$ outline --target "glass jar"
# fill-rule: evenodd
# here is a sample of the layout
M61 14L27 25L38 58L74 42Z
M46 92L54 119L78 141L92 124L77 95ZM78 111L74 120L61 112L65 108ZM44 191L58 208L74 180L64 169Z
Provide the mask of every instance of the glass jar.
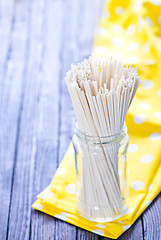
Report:
M94 137L83 134L76 126L72 140L75 154L75 167L77 183L76 192L76 200L78 213L83 217L89 220L97 222L108 222L116 219L120 217L120 215L124 214L126 210L126 200L128 196L128 190L126 178L127 151L129 142L129 138L127 132L127 128L125 124L120 132L114 135L103 137Z

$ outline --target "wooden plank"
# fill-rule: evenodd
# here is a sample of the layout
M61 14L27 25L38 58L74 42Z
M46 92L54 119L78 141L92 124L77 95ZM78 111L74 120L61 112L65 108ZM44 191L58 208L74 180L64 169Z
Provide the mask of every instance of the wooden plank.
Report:
M11 195L11 207L8 225L8 232L7 239L29 239L30 229L30 221L32 198L32 194L34 166L35 146L36 139L35 135L37 124L36 126L37 103L40 84L40 68L41 57L38 50L39 45L37 44L40 42L34 42L34 36L39 37L40 25L39 23L40 19L36 19L38 24L35 26L35 22L33 18L33 11L31 15L30 7L32 8L31 2L21 1L16 3L16 13L14 33L14 46L17 52L16 57L15 64L21 67L21 62L25 68L23 70L23 75L20 75L23 83L23 92L24 90L22 101L21 113L19 121L19 137L17 143L18 148L17 152L15 156L15 162L13 180L13 185ZM21 53L22 51L22 46L25 46L25 53L24 57ZM24 37L27 33L27 38L25 39Z
M92 53L93 44L95 31L97 26L98 26L100 18L101 18L101 14L103 10L104 2L106 1L102 0L98 0L92 1L94 0L85 1L87 0L84 0L80 1L80 22L78 26L79 26L79 33L78 42L80 49L80 60L78 61L82 61L84 58L88 58Z
M64 20L63 21L64 27L61 38L62 44L62 51L60 57L62 64L62 68L59 76L60 86L60 90L61 96L59 104L60 108L59 109L60 119L58 131L59 131L59 137L58 156L58 160L57 165L61 162L64 155L71 140L73 132L73 128L75 121L75 117L70 97L69 96L65 81L65 76L66 72L70 69L70 64L79 60L78 39L77 40L78 35L78 31L79 11L80 11L79 7L80 1L74 1L68 0L64 2L63 9ZM75 240L77 232L76 231L76 227L62 221L56 221L56 239L64 239Z
M35 174L35 179L37 182L35 190L34 198L35 200L37 194L45 188L50 182L58 165L59 151L59 145L60 125L61 93L62 89L61 89L63 61L64 37L64 31L66 24L65 17L65 3L62 1L49 1L46 6L45 15L47 29L46 30L46 38L45 42L46 52L44 59L43 66L44 77L42 83L42 88L39 99L39 105L38 134L37 147L36 164L37 168ZM31 235L31 239L64 239L64 236L70 235L72 240L76 238L75 231L74 232L75 227L64 222L55 219L44 214L40 214L33 210L32 215Z
M161 192L159 195L152 203L143 214L143 221L144 235L144 239L147 240L154 240L152 239L160 240L161 238Z
M34 191L34 196L33 200L35 200L36 194L40 192L50 181L53 175L53 170L57 168L54 160L57 156L57 141L58 131L57 133L59 119L58 116L58 105L59 95L57 94L59 85L59 81L58 74L61 69L59 67L58 62L60 51L59 40L61 36L55 37L53 25L49 23L55 23L54 28L58 31L58 27L57 20L62 20L57 18L62 8L62 3L58 2L56 4L48 6L49 7L44 10L43 2L38 8L41 13L45 13L45 18L39 27L34 25L34 19L32 18L32 27L29 40L31 46L29 58L32 63L29 62L28 73L32 64L34 67L42 65L42 61L34 63L42 54L35 53L34 48L37 43L40 50L46 46L46 54L43 60L43 72L46 73L42 76L38 76L38 68L27 77L25 86L26 90L24 100L22 117L21 121L19 147L14 179L13 196L10 219L9 230L8 236L12 239L13 237L20 238L28 238L29 236L34 239L38 239L42 238L47 239L56 234L53 232L54 226L54 219L44 214L39 214L33 210L32 225L29 224L30 217L31 197L33 182L33 176L36 181L36 185ZM49 26L47 37L44 40L43 36L45 36L44 32L35 37L32 30L38 29L45 26ZM35 126L35 119L37 122L38 130L36 161L34 164L35 148L35 133L37 129ZM32 11L32 16L41 21L36 14L36 12L38 5L36 4ZM40 96L38 91L34 91L39 89L39 83L41 83L42 88ZM39 116L36 120L36 113L35 109L39 107ZM33 165L37 165L35 177L33 171ZM22 213L22 208L25 218L17 213L17 210ZM39 98L39 104L37 107L37 98ZM62 25L62 21L60 21L60 30ZM27 195L23 195L24 191L26 191ZM31 225L31 232L29 232L29 228ZM32 38L35 42L30 42ZM33 50L35 54L30 54ZM17 182L21 178L21 183ZM56 19L52 19L54 15ZM39 38L42 42L38 42ZM28 184L29 178L30 179L29 186ZM68 228L66 232L70 232ZM53 72L53 66L55 67ZM21 199L21 202L17 201Z
M23 83L23 65L19 64L19 60L23 61L23 62L26 50L25 46L21 40L19 43L19 53L17 50L15 43L17 39L15 39L14 31L17 26L17 13L15 8L14 1L11 2L3 0L1 2L0 25L0 44L1 48L0 61L0 120L1 124L0 133L0 192L1 196L0 215L0 239L6 239L7 237L8 224L11 205L10 205L12 196L11 192L13 187L12 182L14 174L15 157L17 153L17 142L19 135L19 125L21 113L22 101L23 91L22 93ZM23 27L22 32L24 39L25 44L26 38L26 26Z
M17 153L15 156L15 165L13 179L13 186L11 194L11 207L8 226L8 239L28 239L30 231L30 223L31 203L33 180L34 165L35 145L35 129L36 123L35 118L37 107L37 99L39 88L39 79L35 73L37 69L37 63L35 59L35 53L36 45L34 41L32 44L33 35L39 31L38 28L34 29L34 25L35 23L32 19L30 8L32 8L31 2L22 1L16 3L16 16L15 21L17 22L16 26L14 30L15 42L15 46L17 50L17 54L20 54L21 50L21 44L25 45L26 53L24 57L20 56L17 60L18 64L23 64L24 68L23 74L21 77L23 81L23 99L21 111L21 115L19 123L19 138L17 144L18 148ZM24 36L23 29L27 29L27 38L26 40L22 37ZM34 34L31 30L31 25L34 30Z
M101 236L98 235L87 231L83 229L78 229L77 239L86 240L97 240L102 239Z
M67 0L64 5L64 15L66 20L65 26L64 37L63 35L64 43L63 52L62 54L63 70L60 77L61 89L61 96L62 94L61 103L61 114L59 130L60 131L59 160L59 164L71 140L75 123L75 117L71 101L66 85L64 78L66 73L70 68L70 64L79 62L90 55L91 55L91 51L93 42L93 38L95 22L95 16L97 9L98 1L95 2L91 1L83 1ZM63 221L56 221L56 227L57 239L70 239L68 240L76 239L76 227L62 222ZM98 236L82 229L77 228L77 239L99 239ZM87 21L88 19L88 34L87 31ZM68 232L64 231L67 227ZM71 11L66 11L67 8ZM88 16L86 15L88 10Z

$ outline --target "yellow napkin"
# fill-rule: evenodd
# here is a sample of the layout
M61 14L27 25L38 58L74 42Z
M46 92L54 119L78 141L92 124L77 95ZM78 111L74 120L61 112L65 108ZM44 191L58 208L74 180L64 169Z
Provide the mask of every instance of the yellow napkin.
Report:
M34 208L65 221L85 229L104 236L112 238L116 238L129 228L140 215L149 205L161 190L161 90L161 0L144 1L124 0L119 1L113 0L106 3L100 23L95 36L93 54L93 59L105 59L110 55L119 59L126 64L137 65L139 74L142 80L142 84L138 91L126 118L126 122L130 139L128 158L127 164L128 168L129 204L127 207L126 215L121 216L121 218L110 223L97 223L86 220L80 216L75 208L75 194L76 187L75 182L74 157L72 145L71 144L51 183L43 192L38 195L38 200L31 206Z

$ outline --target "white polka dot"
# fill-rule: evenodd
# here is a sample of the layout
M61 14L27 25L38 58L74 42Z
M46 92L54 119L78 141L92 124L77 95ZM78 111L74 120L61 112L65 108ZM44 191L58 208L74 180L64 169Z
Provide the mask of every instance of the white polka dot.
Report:
M56 172L55 174L58 175L63 175L66 171L66 169L62 167L59 167Z
M66 221L67 219L67 217L63 215L59 214L57 214L53 216L61 220Z
M47 198L46 195L47 187L46 189L42 191L42 192L37 195L37 198L45 200L43 199Z
M124 232L130 228L132 226L130 224L128 225L123 226Z
M151 183L148 188L149 192L152 188L153 186Z
M156 112L155 115L157 118L161 119L161 112Z
M130 144L129 143L128 152L132 153L138 151L139 148L137 144Z
M128 175L130 172L129 168L127 171Z
M92 230L92 232L99 235L104 236L104 231L100 229L95 229L97 230Z
M141 32L142 32L144 24L145 21L143 19L139 19L138 22L138 31Z
M161 97L161 88L158 92L158 96Z
M153 202L150 200L146 202L147 207Z
M142 83L142 87L145 89L151 89L154 85L153 81L148 79L146 81L145 79Z
M147 110L149 110L151 107L152 106L148 103L141 103L138 105L140 109Z
M143 189L145 184L143 183L145 182L139 181L134 181L131 186L133 190L138 191L142 190Z
M135 31L135 26L136 25L133 24L129 25L126 31L127 35L132 35Z
M161 134L156 132L157 133L153 133L149 136L150 140L157 140L161 139Z
M43 199L49 198L53 198L54 194L53 193L49 188L48 186L45 190L38 195L38 198Z
M124 8L120 6L117 6L115 10L116 14L119 16L121 16L124 12Z
M125 220L121 221L117 221L121 224L124 224L125 222Z
M141 157L141 163L148 163L152 161L153 160L153 156L148 154L149 155L143 155L145 156Z
M150 59L145 61L146 65L153 65L157 62L153 59Z
M138 61L138 57L132 56L130 57L128 57L127 60L128 63L137 63Z
M115 59L120 59L122 57L122 53L120 52L112 52L111 56Z
M70 217L71 215L69 213L65 212L61 212L61 214L67 217Z
M46 198L53 198L54 195L52 191L48 188L48 190L47 188L45 192Z
M151 26L153 25L153 23L150 17L146 17L144 18L148 25Z
M43 205L39 203L35 203L34 202L33 207L39 210L42 210L43 209Z
M102 36L107 36L108 34L108 33L107 29L103 28L99 28L96 30L96 34Z
M112 45L119 46L123 45L122 44L122 39L118 38L113 38L112 41Z
M159 44L158 49L161 53L161 45L160 46Z
M123 27L119 24L116 24L112 25L112 31L116 33L120 33L122 31Z
M142 5L142 2L140 1L136 1L134 5L134 10L136 11L140 9Z
M134 210L133 206L132 208L131 206L129 209L128 207L126 214L129 214L133 212Z
M120 216L122 216L132 213L134 210L134 208L132 207L126 209L126 206L123 210L123 214Z
M96 224L95 227L99 227L100 228L105 229L105 226L101 224Z
M73 194L75 194L76 190L76 185L74 184L70 184L68 185L67 185L66 189L68 193Z
M150 0L150 1L153 5L157 6L161 5L161 1L159 0Z
M136 124L140 124L144 123L146 119L145 118L143 115L135 115L134 117L134 121Z
M158 18L158 22L161 26L161 14Z
M127 47L128 50L130 51L134 51L138 49L139 45L138 43L134 42L135 43L130 43Z
M150 45L149 44L145 44L143 47L143 51L146 53L150 51Z
M119 168L118 173L120 176L121 174L121 170Z

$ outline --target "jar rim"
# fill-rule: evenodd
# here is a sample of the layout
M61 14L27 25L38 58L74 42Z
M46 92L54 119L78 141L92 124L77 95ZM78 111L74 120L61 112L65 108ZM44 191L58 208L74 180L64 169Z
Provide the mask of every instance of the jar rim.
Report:
M91 143L96 144L105 144L117 142L122 140L125 135L127 134L127 129L125 121L124 124L121 130L115 134L106 136L98 137L100 136L91 136L83 133L78 127L78 125L76 121L76 126L74 130L74 134L76 134L76 136L82 140L82 141Z

